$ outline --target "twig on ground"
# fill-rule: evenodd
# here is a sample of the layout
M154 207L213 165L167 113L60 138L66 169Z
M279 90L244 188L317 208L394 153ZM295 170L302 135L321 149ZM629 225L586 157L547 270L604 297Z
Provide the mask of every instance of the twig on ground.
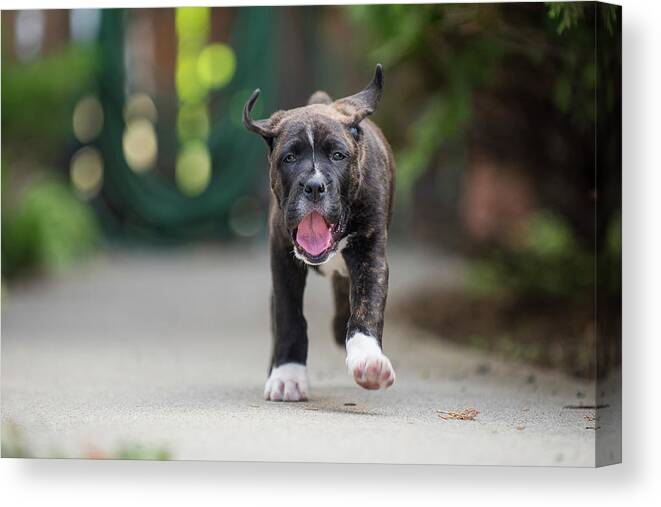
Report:
M438 410L439 417L445 420L475 420L476 416L479 414L479 410L472 408L468 408L460 411L444 411Z
M567 409L574 409L578 410L585 409L599 409L608 408L609 406L608 404L586 405L581 404L577 405L566 405L562 408Z

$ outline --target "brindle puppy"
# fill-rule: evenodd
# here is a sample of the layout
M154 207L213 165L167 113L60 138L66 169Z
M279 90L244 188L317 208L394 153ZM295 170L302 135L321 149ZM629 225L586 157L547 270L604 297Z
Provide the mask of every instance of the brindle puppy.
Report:
M382 94L383 74L381 65L377 65L374 78L366 88L357 94L334 101L324 92L314 93L306 106L274 113L269 119L253 120L250 113L260 93L257 88L244 107L243 121L246 128L262 136L267 142L272 195L269 221L272 280L272 329L274 345L269 377L265 387L265 399L276 401L298 401L308 399L306 363L308 345L307 326L303 313L303 294L308 270L313 269L332 278L336 310L333 325L336 342L346 346L348 370L358 384L367 389L388 388L396 379L390 360L382 353L382 337L388 282L386 247L393 195L394 161L391 149L378 127L365 118L375 111Z

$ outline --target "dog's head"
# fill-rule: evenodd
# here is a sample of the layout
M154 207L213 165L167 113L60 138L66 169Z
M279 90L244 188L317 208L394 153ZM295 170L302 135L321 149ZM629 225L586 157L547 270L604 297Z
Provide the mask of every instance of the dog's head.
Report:
M270 147L269 156L271 187L294 245L294 254L307 263L315 265L324 263L335 253L338 243L345 236L350 204L360 183L361 161L364 155L363 133L359 124L364 118L374 112L382 94L383 76L381 65L377 65L374 77L368 86L358 93L333 102L325 92L317 92L312 96L307 106L274 113L269 119L253 120L250 113L259 95L259 89L254 92L244 107L243 120L245 128L262 136Z

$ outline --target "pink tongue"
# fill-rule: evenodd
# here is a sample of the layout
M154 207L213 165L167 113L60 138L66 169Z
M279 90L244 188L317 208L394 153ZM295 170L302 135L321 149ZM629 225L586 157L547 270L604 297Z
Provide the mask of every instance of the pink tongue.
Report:
M315 256L320 254L330 246L332 239L329 227L321 215L316 212L312 212L303 219L298 226L296 238L297 243L310 255Z

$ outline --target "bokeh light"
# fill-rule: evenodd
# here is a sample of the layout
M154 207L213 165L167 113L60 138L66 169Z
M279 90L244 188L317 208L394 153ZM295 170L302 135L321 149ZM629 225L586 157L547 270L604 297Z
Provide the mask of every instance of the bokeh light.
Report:
M209 133L209 119L206 104L182 104L180 108L177 120L177 132L180 140L185 141L195 139L206 140Z
M103 179L103 160L99 151L93 147L83 147L75 153L71 160L70 169L70 176L72 184L78 194L84 198L88 199L93 197L98 193L101 188Z
M180 53L187 53L191 51L196 51L198 47L204 44L208 38L210 26L210 8L206 7L182 7L176 9L176 15L175 20L179 49Z
M87 9L71 9L69 17L70 32L72 40L77 42L88 43L94 41L98 35L101 18L101 13L100 9Z
M175 80L176 78L176 87L178 95L182 101L189 102L199 102L206 96L207 92L206 87L199 78L197 70L197 60L195 56L186 56L182 55L178 58Z
M192 141L185 144L181 149L176 162L175 177L178 188L186 195L192 197L201 194L208 186L211 179L211 157L208 148L205 143L198 141Z
M146 172L152 168L156 162L158 149L157 138L155 130L152 124L148 119L142 118L137 118L128 123L123 136L123 148L125 159L132 170L138 173Z
M22 10L17 12L16 18L15 39L16 52L19 60L24 62L32 60L41 53L45 30L45 16L43 11L39 10Z
M153 123L156 123L158 116L157 109L154 102L150 96L144 93L137 93L130 96L126 102L123 113L125 121L128 123L132 120L139 118L144 118L149 120Z
M225 44L215 43L207 46L202 50L198 58L197 65L198 74L201 82L209 88L219 88L229 83L235 73L236 65L236 58L232 49Z
M102 106L98 98L92 95L87 95L79 100L74 108L72 120L73 132L77 139L82 143L88 143L95 139L100 134L103 127L104 118Z
M230 211L229 224L232 232L241 237L252 237L256 235L261 231L263 222L262 211L262 207L260 203L255 197L249 196L241 196L233 204Z

